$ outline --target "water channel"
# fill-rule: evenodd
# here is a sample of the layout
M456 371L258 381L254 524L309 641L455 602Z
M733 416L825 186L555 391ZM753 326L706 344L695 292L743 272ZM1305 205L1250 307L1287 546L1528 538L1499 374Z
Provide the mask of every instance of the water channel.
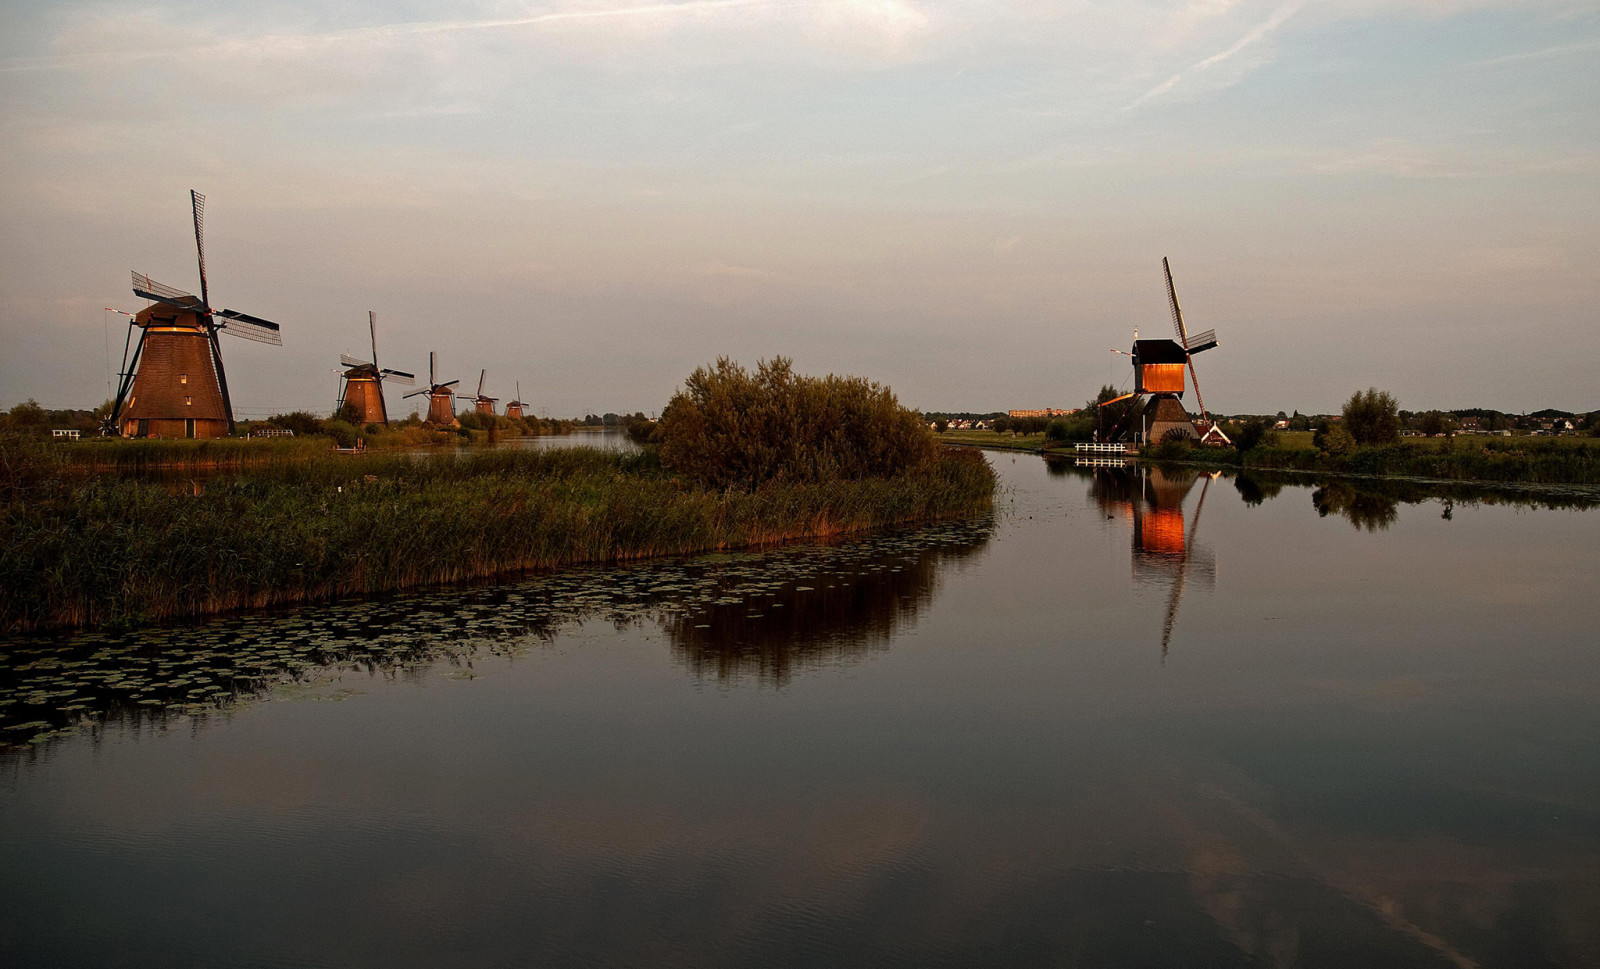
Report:
M995 521L946 524L860 540L549 575L502 585L226 619L193 627L5 642L0 660L0 966L1596 966L1600 957L1600 514L1579 497L1204 474L1188 468L1091 468L997 453L1004 491Z

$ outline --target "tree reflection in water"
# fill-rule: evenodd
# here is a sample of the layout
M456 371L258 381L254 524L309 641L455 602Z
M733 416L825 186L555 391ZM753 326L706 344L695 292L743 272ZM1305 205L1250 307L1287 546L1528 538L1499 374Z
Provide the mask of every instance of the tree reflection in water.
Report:
M107 723L163 728L184 721L202 727L208 716L275 691L313 690L320 700L355 694L363 678L416 676L445 663L469 677L475 658L521 653L550 642L573 625L598 619L620 628L660 623L695 672L725 677L748 671L779 685L799 670L852 659L882 647L934 597L943 566L981 551L991 537L991 520L934 525L833 543L798 544L769 550L603 568L574 568L520 582L239 616L191 626L59 637L18 637L5 641L0 659L0 749L26 749L82 731L97 732Z
M731 680L750 674L765 682L782 685L798 671L857 660L873 650L881 650L935 598L946 566L978 554L988 543L989 530L961 527L833 549L819 568L774 573L756 584L724 582L715 595L661 620L681 658L699 675Z

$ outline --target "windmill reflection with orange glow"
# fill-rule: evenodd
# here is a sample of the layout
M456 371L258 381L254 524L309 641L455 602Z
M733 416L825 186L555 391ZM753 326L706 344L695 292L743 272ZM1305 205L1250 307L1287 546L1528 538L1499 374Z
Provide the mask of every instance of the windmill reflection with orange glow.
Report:
M1171 469L1140 467L1095 467L1091 497L1106 515L1132 521L1132 571L1136 584L1170 584L1161 640L1162 662L1166 658L1185 587L1191 576L1209 588L1215 581L1215 560L1211 551L1194 543L1209 486L1221 473L1204 474L1191 469ZM1191 516L1186 519L1184 506L1196 483L1204 479Z

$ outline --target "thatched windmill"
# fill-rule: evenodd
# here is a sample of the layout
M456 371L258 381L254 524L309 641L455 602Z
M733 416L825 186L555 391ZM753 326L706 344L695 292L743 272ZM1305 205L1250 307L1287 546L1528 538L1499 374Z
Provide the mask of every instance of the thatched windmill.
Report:
M224 332L260 343L282 345L279 324L230 309L213 310L210 304L203 237L205 196L190 190L201 290L198 296L155 281L136 271L132 275L134 293L154 302L131 319L121 377L105 430L131 437L221 437L233 431L234 418L217 334ZM133 328L141 329L137 345L132 344Z
M342 410L346 404L354 404L360 412L360 422L366 424L387 424L386 404L383 394L383 383L387 378L408 386L414 381L415 374L379 367L377 361L375 312L369 310L369 331L371 338L372 362L363 361L341 353L341 364L346 368L341 375L342 381L338 409Z
M453 425L457 423L454 408L452 387L460 382L453 380L442 384L436 381L434 352L430 351L429 360L429 387L404 395L402 399L425 394L429 394L429 405L427 422L439 425Z
M524 417L524 408L527 404L520 399L520 382L516 382L517 397L507 403L505 414L508 418L521 419Z
M499 398L485 396L483 392L484 383L486 378L486 368L480 372L480 379L477 394L474 400L476 413L495 416L495 404Z

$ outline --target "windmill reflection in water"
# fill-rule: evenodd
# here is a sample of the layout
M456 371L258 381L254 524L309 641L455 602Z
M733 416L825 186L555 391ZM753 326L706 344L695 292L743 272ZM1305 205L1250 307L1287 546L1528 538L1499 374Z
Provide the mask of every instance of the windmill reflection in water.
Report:
M1194 469L1132 466L1095 468L1091 495L1099 508L1109 516L1132 522L1132 573L1136 584L1169 586L1161 640L1161 661L1166 659L1185 587L1192 577L1210 589L1215 582L1215 560L1211 549L1196 545L1196 536L1208 489L1219 473L1204 474ZM1186 518L1184 505L1198 482L1201 486L1191 515Z

